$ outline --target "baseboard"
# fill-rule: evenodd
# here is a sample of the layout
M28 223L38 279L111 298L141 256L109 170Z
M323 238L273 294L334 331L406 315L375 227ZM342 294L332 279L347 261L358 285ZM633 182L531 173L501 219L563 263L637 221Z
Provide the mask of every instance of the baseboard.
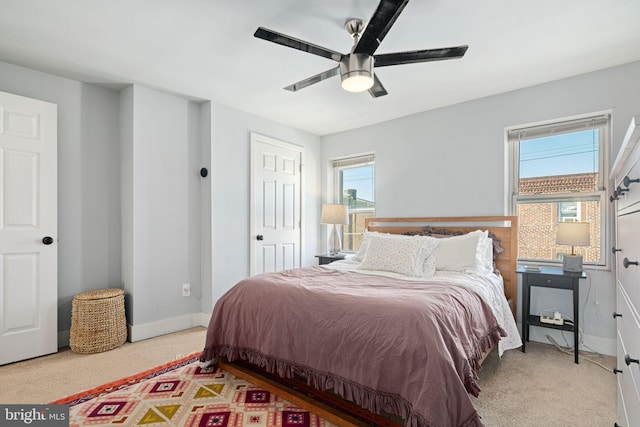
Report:
M207 327L208 327L212 313L200 313L200 326Z
M138 325L127 325L128 329L128 339L130 342L134 342L183 330L199 326L202 326L202 318L201 313L192 313L194 314L189 314L147 323Z
M596 353L612 356L616 356L617 348L616 340L614 339L585 334L582 341L584 345L580 345L580 350L583 350L587 352L598 352ZM530 327L529 337L531 341L548 344L552 344L547 337L547 335L551 336L560 346L566 346L565 339L568 341L570 346L573 346L573 332L565 332L563 337L561 331L546 328Z
M133 342L155 337L199 326L207 327L212 313L203 313L201 312L157 321L135 326L127 324L128 334L128 341ZM70 346L70 330L58 331L58 349Z

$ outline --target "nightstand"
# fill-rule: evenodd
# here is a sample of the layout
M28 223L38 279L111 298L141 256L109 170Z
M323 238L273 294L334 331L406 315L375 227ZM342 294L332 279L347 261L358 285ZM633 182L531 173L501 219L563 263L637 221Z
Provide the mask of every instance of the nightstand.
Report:
M323 265L332 263L332 262L340 260L344 260L347 256L343 254L329 255L331 254L321 254L319 255L314 256L319 259L319 265Z
M574 333L574 361L578 365L579 327L579 280L587 278L585 271L573 273L563 271L562 268L552 268L542 267L537 271L527 270L522 266L517 267L517 273L522 275L522 352L526 352L526 344L529 340L529 329L530 325L568 331ZM530 306L531 288L533 286L550 288L571 290L573 295L573 325L567 323L559 325L540 322L540 315L530 315Z

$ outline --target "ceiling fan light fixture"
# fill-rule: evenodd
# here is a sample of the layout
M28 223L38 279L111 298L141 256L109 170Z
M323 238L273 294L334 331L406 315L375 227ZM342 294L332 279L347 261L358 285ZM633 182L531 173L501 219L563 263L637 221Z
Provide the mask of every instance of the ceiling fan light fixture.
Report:
M356 72L352 72L349 76L343 76L341 85L344 90L355 93L362 92L366 91L372 87L374 82L373 77L369 74L356 74Z
M365 54L356 54L352 53L344 57L340 64L341 77L342 81L341 85L344 90L351 92L363 92L368 90L374 85L373 70L373 57Z
M353 46L349 54L345 54L286 35L260 26L253 36L277 44L338 62L338 66L304 79L286 87L284 89L294 92L333 77L340 73L341 77L343 90L354 92L363 92L368 90L369 94L374 98L387 95L387 91L374 71L374 61L381 67L462 58L468 49L468 45L431 49L416 50L381 54L374 54L381 43L407 4L410 0L379 0L378 6L368 22L357 19L350 19L345 22L345 29L353 40Z

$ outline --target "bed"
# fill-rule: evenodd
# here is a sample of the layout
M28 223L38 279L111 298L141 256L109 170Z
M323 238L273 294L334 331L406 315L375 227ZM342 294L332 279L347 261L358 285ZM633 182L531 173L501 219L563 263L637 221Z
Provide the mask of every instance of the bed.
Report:
M371 218L366 221L366 232L360 250L350 259L323 266L309 267L253 276L238 283L217 301L209 325L201 362L237 363L242 361L260 369L269 377L301 378L314 389L330 392L374 414L388 414L410 427L441 426L483 426L469 395L478 395L477 373L490 349L497 347L499 355L521 344L514 318L516 303L516 217L493 216L448 218Z

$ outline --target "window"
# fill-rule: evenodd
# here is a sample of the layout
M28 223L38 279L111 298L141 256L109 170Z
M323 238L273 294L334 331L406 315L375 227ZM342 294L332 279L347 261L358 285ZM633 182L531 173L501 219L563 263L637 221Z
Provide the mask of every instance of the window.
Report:
M580 210L581 204L572 200L571 202L558 202L558 222L580 222L581 214Z
M342 243L343 251L357 251L363 235L365 218L375 216L374 165L375 155L357 157L333 160L333 166L335 177L335 192L334 199L338 204L348 205L350 224L342 227Z
M575 247L576 252L583 255L584 263L602 265L606 263L605 245L606 215L605 184L607 180L604 155L609 144L609 114L508 130L507 134L511 156L511 180L512 210L518 217L518 256L519 260L557 262L562 259L562 254L570 252L572 247L556 245L557 223L562 222L588 222L590 226L590 247Z

